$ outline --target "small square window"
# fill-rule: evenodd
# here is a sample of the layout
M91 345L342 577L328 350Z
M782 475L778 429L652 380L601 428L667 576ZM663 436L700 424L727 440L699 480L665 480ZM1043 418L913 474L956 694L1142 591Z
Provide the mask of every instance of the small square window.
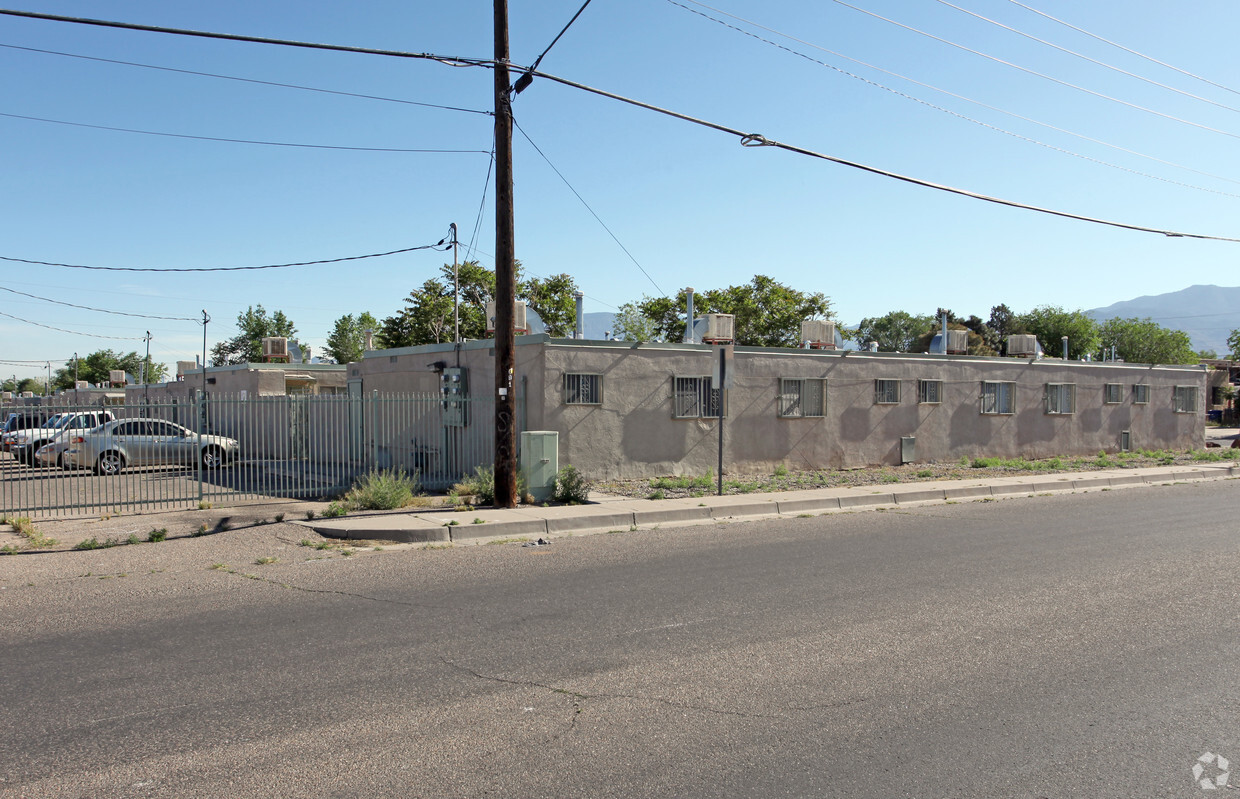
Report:
M1133 386L1133 400L1134 404L1149 404L1149 385L1145 384L1137 384Z
M711 389L711 377L674 377L673 382L673 418L718 418L723 415L722 389Z
M875 402L878 404L898 404L900 401L900 381L895 379L875 379Z
M988 415L995 414L1011 414L1015 413L1014 404L1015 382L991 382L987 381L982 383L981 402L980 413Z
M826 408L826 379L780 379L778 403L778 412L780 417L787 418L810 417L824 417Z
M1174 389L1174 411L1177 413L1197 413L1197 387L1193 386L1176 386Z
M1104 388L1104 404L1118 404L1122 402L1123 392L1123 384L1107 383Z
M942 402L942 380L918 380L918 402L922 404L937 404Z
M564 378L564 402L567 404L602 405L602 393L603 379L601 374L583 374L565 373Z
M1044 411L1048 414L1073 414L1075 409L1075 384L1046 384L1045 391L1046 406Z

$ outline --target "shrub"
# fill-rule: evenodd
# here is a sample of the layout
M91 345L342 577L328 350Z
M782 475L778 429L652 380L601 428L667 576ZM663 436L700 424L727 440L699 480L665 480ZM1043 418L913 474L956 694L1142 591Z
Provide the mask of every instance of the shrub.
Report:
M451 494L456 496L469 495L474 496L474 504L495 505L495 484L493 468L478 466L473 475L468 475L451 488ZM517 470L517 495L519 500L529 502L527 479L523 471Z
M345 516L349 510L344 505L338 502L332 502L322 513L323 518L333 518Z
M576 468L570 465L565 465L556 476L554 493L552 499L566 504L583 504L587 502L591 485Z
M168 532L166 528L161 528L159 529L153 529L148 535L147 542L161 542L165 540Z
M352 488L344 498L344 503L349 507L356 510L389 510L404 507L412 503L415 494L419 493L420 489L417 471L410 475L402 469L387 469L385 470L373 470L357 479Z

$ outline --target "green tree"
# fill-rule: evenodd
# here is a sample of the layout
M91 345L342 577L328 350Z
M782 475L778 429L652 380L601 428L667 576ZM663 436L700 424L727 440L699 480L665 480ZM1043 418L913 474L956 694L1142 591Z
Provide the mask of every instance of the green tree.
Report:
M136 382L145 378L148 383L156 383L164 381L168 373L166 364L156 363L134 351L127 353L119 353L109 349L94 352L78 360L76 365L72 359L64 367L56 370L53 379L53 389L74 389L75 371L78 379L99 386L108 386L111 370L121 370L132 376Z
M1227 340L1229 350L1227 358L1231 360L1240 360L1240 329L1232 330Z
M934 319L927 315L912 315L904 311L892 311L881 317L862 319L854 335L857 341L862 344L872 341L877 343L879 352L909 352L920 337L934 327Z
M1117 357L1131 363L1168 364L1195 364L1200 360L1192 348L1190 336L1182 331L1165 328L1148 318L1113 318L1104 322L1098 329L1104 354L1114 344Z
M453 265L443 265L440 277L430 279L406 298L404 308L383 320L379 327L381 345L386 348L452 341L454 336ZM519 261L516 265L516 299L521 300L542 319L548 334L560 337L569 335L575 326L575 301L572 295L578 287L568 274L522 280L522 268ZM460 334L462 338L479 339L486 337L486 305L495 298L495 273L471 260L458 266L460 293L459 306Z
M262 339L266 337L282 337L293 339L296 329L293 322L280 310L269 316L264 306L260 305L250 307L238 315L236 325L239 331L233 338L216 343L211 351L211 361L213 366L236 365L251 362L259 362L263 359L262 346Z
M362 312L356 316L349 314L341 317L335 321L332 332L326 338L326 352L338 365L361 360L365 346L364 331L369 330L379 332L379 324L370 312Z
M1218 354L1216 350L1210 349L1203 349L1196 352L1198 359L1205 360L1213 360L1218 359Z
M1068 357L1075 360L1099 351L1101 340L1097 323L1081 310L1068 311L1061 307L1045 305L1018 316L1013 322L1037 337L1046 355L1058 358L1062 353L1062 337L1068 337Z
M833 319L829 298L820 293L805 293L788 287L767 276L757 275L748 283L695 294L695 314L718 313L733 314L735 318L735 342L745 346L794 347L799 344L800 321L816 318ZM641 313L654 323L659 336L666 341L683 341L687 300L685 292L681 290L674 300L666 297L654 298L646 297L636 305Z
M659 336L655 321L644 315L636 303L630 302L621 305L615 316L613 327L613 338L617 340L647 342L654 340Z

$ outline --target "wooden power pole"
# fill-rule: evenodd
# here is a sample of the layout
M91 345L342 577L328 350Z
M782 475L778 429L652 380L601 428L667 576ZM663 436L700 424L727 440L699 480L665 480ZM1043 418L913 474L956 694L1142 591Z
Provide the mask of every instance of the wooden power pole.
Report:
M514 370L515 354L514 312L515 294L515 261L512 146L512 111L510 102L508 16L507 0L494 0L494 52L496 184L495 220L496 224L495 413L495 506L512 509L517 503Z

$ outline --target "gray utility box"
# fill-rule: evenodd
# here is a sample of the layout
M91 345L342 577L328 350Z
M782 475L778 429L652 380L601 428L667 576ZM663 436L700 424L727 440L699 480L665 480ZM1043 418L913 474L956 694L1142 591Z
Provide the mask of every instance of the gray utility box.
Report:
M915 462L916 458L916 437L901 437L901 463L904 464Z
M554 493L556 477L558 473L558 431L525 431L520 434L520 466L526 477L527 487L535 502L544 502L549 500Z

